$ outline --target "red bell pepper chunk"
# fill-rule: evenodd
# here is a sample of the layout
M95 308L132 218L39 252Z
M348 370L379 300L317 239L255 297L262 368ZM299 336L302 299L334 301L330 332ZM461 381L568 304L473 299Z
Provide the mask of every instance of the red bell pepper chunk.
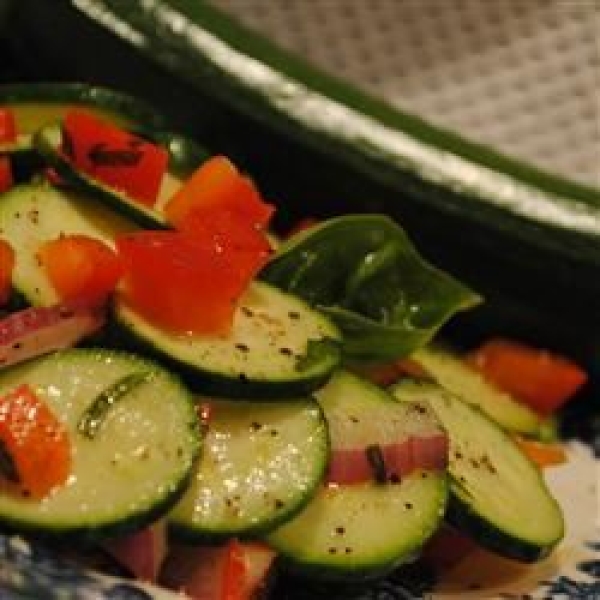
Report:
M161 183L168 164L168 154L166 150L126 131L121 129L89 112L78 109L71 109L65 116L63 123L63 137L62 150L65 155L70 158L75 166L92 177L111 187L124 192L142 204L152 207L156 202Z
M214 335L226 333L231 327L237 302L251 280L266 260L266 254L237 248L235 242L222 236L194 235L176 231L145 231L125 235L116 239L116 247L126 266L121 291L123 299L156 325L176 332Z
M119 256L107 245L101 241L81 234L73 234L64 236L45 242L38 250L38 257L53 286L62 300L66 302L89 306L101 305L115 288L123 273L123 264Z
M13 249L9 243L5 240L0 238L0 305L5 305L11 295L12 281L12 275L15 263L15 254Z
M217 214L225 211L249 227L256 229L265 229L274 211L274 207L264 202L251 180L241 175L236 167L224 156L214 156L201 165L169 201L165 207L165 214L169 222L180 230L195 230L197 223L209 221Z
M486 379L508 392L540 414L545 416L554 412L571 397L587 380L587 374L575 363L564 357L547 351L538 349L513 341L501 339L494 339L488 341L469 355L468 362L483 374Z
M67 480L71 467L71 451L68 435L62 424L43 400L38 397L28 385L22 385L0 398L0 442L10 460L12 473L5 473L9 482L17 483L23 494L39 499L45 496L58 486L63 485Z
M226 544L219 546L176 546L171 549L163 570L161 578L167 587L184 593L193 600L250 600L256 597L264 585L276 554L265 545L251 542L241 542L231 538Z
M14 143L17 139L17 130L14 112L8 108L0 108L0 143Z
M12 171L10 160L8 156L0 156L0 192L4 192L11 188L13 184L13 180Z

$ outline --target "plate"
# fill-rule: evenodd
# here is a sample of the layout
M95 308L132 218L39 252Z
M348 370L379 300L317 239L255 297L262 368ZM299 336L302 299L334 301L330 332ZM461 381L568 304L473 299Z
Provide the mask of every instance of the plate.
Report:
M473 599L524 600L555 600L600 598L600 460L594 458L587 446L573 442L568 448L569 459L566 464L546 470L547 480L566 517L567 532L564 540L551 557L532 566L520 565L482 551L472 554L446 572L438 574L437 584L427 571L414 566L397 572L389 578L367 588L353 588L351 594L362 600L397 600L421 597L430 600L466 600ZM82 569L73 562L56 556L48 547L32 544L19 537L0 536L0 599L5 600L45 599L51 600L181 600L182 596L155 587ZM284 580L274 589L273 596L276 600L308 599L317 600L317 596L333 600L332 590L317 592L293 586ZM352 600L345 590L339 599Z

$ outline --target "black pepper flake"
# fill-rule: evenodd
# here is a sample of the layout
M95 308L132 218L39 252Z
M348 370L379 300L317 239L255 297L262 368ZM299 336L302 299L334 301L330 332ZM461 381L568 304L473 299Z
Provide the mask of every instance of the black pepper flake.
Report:
M242 306L241 309L242 313L246 316L248 317L252 317L254 316L254 312L251 309L246 306Z
M342 526L337 526L335 529L335 533L338 535L344 535L345 533L345 528Z
M337 553L337 549L334 547L329 547L328 550L329 554L335 554Z
M347 554L351 554L353 550L349 547L345 547L344 551L346 555Z
M282 509L285 505L285 503L280 499L275 499L274 504L275 508L279 510L280 509Z
M244 373L240 373L238 376L238 380L243 383L246 383L248 380L248 378L246 374Z
M454 456L457 460L461 460L463 458L463 454L458 450L454 452Z
M236 349L242 352L247 352L249 351L249 347L245 344L241 343L234 344Z
M291 356L293 355L293 351L289 348L285 347L283 347L279 349L279 351L280 353L285 356Z
M261 429L262 428L262 424L256 421L255 421L250 424L250 429L255 432Z
M272 437L277 437L279 435L279 431L277 429L272 428L269 432Z
M404 505L407 510L412 510L413 506L414 505L410 502L406 502Z
M16 342L12 344L12 349L16 349L15 350L22 348L22 343L20 342Z
M288 314L289 318L293 320L299 320L301 315L298 312L294 311L290 311Z

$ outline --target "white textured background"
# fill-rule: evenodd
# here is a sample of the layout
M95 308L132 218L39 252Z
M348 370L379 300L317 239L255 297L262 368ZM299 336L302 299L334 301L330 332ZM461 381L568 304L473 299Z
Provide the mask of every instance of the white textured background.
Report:
M397 106L526 160L542 167L600 187L600 0L212 0L215 4L238 17L243 22L325 70L346 79Z

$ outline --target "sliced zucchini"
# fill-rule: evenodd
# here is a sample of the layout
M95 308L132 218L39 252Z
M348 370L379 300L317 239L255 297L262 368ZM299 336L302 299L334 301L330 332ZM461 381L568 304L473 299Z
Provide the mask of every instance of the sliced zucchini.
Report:
M0 144L0 154L10 154L13 174L16 181L26 181L45 163L32 144L32 136L37 130L61 119L67 111L74 106L81 106L120 125L145 132L150 132L167 127L164 117L140 99L115 90L91 85L75 83L21 83L0 85L0 105L11 109L15 116L18 134L17 142L13 144Z
M161 211L161 203L167 200L173 190L180 184L179 180L172 175L168 175L167 182L163 182L162 197L158 199L156 207L152 209L122 192L79 170L60 152L61 138L61 131L59 126L53 125L38 131L34 136L34 144L36 148L50 166L56 171L63 181L67 183L80 193L87 195L102 202L114 210L144 227L155 229L167 228L168 225Z
M321 481L326 467L329 448L327 426L318 404L312 400L299 399L274 402L215 401L211 403L203 456L196 469L191 484L182 499L170 513L169 522L174 535L190 541L210 537L246 536L263 532L288 519L308 501Z
M200 449L200 429L192 397L175 377L154 363L129 354L90 349L62 351L0 372L0 396L22 384L27 383L42 397L67 429L72 449L72 473L65 485L54 490L41 501L20 497L5 491L0 494L0 522L7 528L43 535L77 535L89 539L126 532L149 523L168 510L183 492ZM105 413L100 431L92 439L79 430L79 422L108 386L134 373L151 373L149 377L135 386Z
M2 237L10 243L17 255L12 280L14 288L25 297L30 304L37 306L54 304L58 299L55 291L36 259L36 253L43 242L57 238L63 234L83 234L100 239L111 245L115 233L130 231L136 227L98 203L91 202L84 198L56 190L47 184L17 186L4 195L0 204L0 229Z
M540 434L541 420L539 416L525 405L517 401L509 394L500 390L485 380L483 376L450 351L429 345L416 351L410 358L415 361L442 387L469 404L477 406L486 414L506 430L534 436Z
M261 282L253 282L239 301L234 317L232 329L226 337L204 337L172 334L156 327L118 298L114 304L114 318L118 326L125 334L122 339L162 358L184 374L192 386L202 393L226 397L245 398L249 397L268 398L291 397L312 391L324 383L340 362L339 332L329 320L300 299Z
M485 547L504 556L526 562L538 560L548 555L564 535L564 521L560 508L549 492L539 470L525 457L516 444L503 430L476 407L467 404L435 384L404 381L391 388L395 397L402 401L424 401L430 405L450 436L450 458L451 496L447 518L453 525L467 533Z
M445 472L417 470L399 482L379 484L371 481L349 485L332 485L323 487L301 513L266 536L267 542L275 548L288 568L328 579L367 578L381 575L401 563L413 559L423 544L437 528L445 510L447 495ZM392 429L411 429L412 410L397 410L389 394L354 376L344 372L336 374L328 384L318 392L318 399L330 425L332 445L336 443L336 434L343 434L337 439L349 444L365 442L380 433L380 439L383 443L389 421L393 423ZM376 418L366 418L370 409L375 412Z

